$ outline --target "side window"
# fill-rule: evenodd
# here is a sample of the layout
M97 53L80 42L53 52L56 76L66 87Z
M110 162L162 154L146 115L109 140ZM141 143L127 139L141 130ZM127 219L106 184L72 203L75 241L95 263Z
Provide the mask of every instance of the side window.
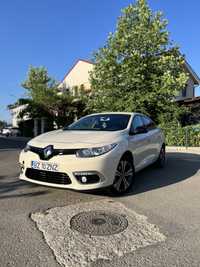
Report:
M142 127L144 126L141 116L137 115L136 115L133 120L132 123L131 128L131 132L134 132L137 128Z
M182 97L186 97L186 93L188 92L186 90L187 90L186 87L184 89L182 89ZM187 85L186 85L187 86Z
M148 117L146 116L141 117L143 118L143 121L145 126L148 131L155 129L156 127L155 123Z

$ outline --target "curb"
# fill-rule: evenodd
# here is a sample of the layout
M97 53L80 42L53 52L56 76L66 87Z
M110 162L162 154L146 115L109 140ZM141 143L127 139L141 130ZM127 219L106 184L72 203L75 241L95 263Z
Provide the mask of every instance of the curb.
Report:
M178 152L191 153L200 154L200 147L187 147L189 148L184 147L172 146L167 146L166 149L167 152Z

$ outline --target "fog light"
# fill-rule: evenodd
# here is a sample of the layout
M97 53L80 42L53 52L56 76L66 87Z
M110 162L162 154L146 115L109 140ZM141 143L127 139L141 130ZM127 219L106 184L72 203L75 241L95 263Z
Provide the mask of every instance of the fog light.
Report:
M100 182L100 178L98 173L94 171L90 171L86 172L85 171L81 172L75 172L73 173L75 177L80 183L85 184L89 184L96 183Z
M86 183L87 181L87 177L86 176L82 176L81 179L82 183Z

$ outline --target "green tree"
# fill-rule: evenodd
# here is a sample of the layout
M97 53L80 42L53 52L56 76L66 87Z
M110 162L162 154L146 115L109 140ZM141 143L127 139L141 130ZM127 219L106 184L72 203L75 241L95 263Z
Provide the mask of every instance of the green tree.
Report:
M73 102L74 98L68 89L69 88L61 88L58 91L58 82L51 78L47 72L46 68L42 67L38 68L30 67L27 78L21 85L27 90L27 99L20 99L19 102L21 104L27 104L27 108L21 112L20 116L22 117L29 114L32 118L45 117L52 119L56 123L58 127L61 127L72 122L73 121L77 111L76 106Z
M135 111L144 113L151 116L157 122L161 122L166 120L170 122L176 120L180 115L183 110L175 104L174 99L178 92L184 87L187 80L187 76L183 69L184 58L180 55L178 47L171 43L167 29L167 22L163 17L162 12L153 13L145 0L137 0L135 4L130 5L122 11L122 14L118 20L115 32L110 34L104 47L100 48L94 55L94 59L95 65L94 70L91 74L92 95L87 107L95 111Z
M59 128L64 126L64 125L72 123L74 119L80 117L85 114L86 107L87 97L84 93L83 87L77 87L77 92L81 92L77 95L73 95L69 89L69 88L59 86L59 83L49 76L46 68L42 67L34 67L30 66L26 80L22 83L22 87L26 90L26 98L21 98L14 104L8 106L9 110L20 105L25 105L25 108L19 113L19 117L22 121L23 126L23 117L27 116L31 119L44 117L48 119L50 125L52 125L54 121Z

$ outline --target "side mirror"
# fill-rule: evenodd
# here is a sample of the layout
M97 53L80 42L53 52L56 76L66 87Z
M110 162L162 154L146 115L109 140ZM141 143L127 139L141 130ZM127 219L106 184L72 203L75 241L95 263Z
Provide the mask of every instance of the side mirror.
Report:
M129 134L132 135L143 134L148 132L146 128L142 126L137 127L134 131L131 131L131 129Z

